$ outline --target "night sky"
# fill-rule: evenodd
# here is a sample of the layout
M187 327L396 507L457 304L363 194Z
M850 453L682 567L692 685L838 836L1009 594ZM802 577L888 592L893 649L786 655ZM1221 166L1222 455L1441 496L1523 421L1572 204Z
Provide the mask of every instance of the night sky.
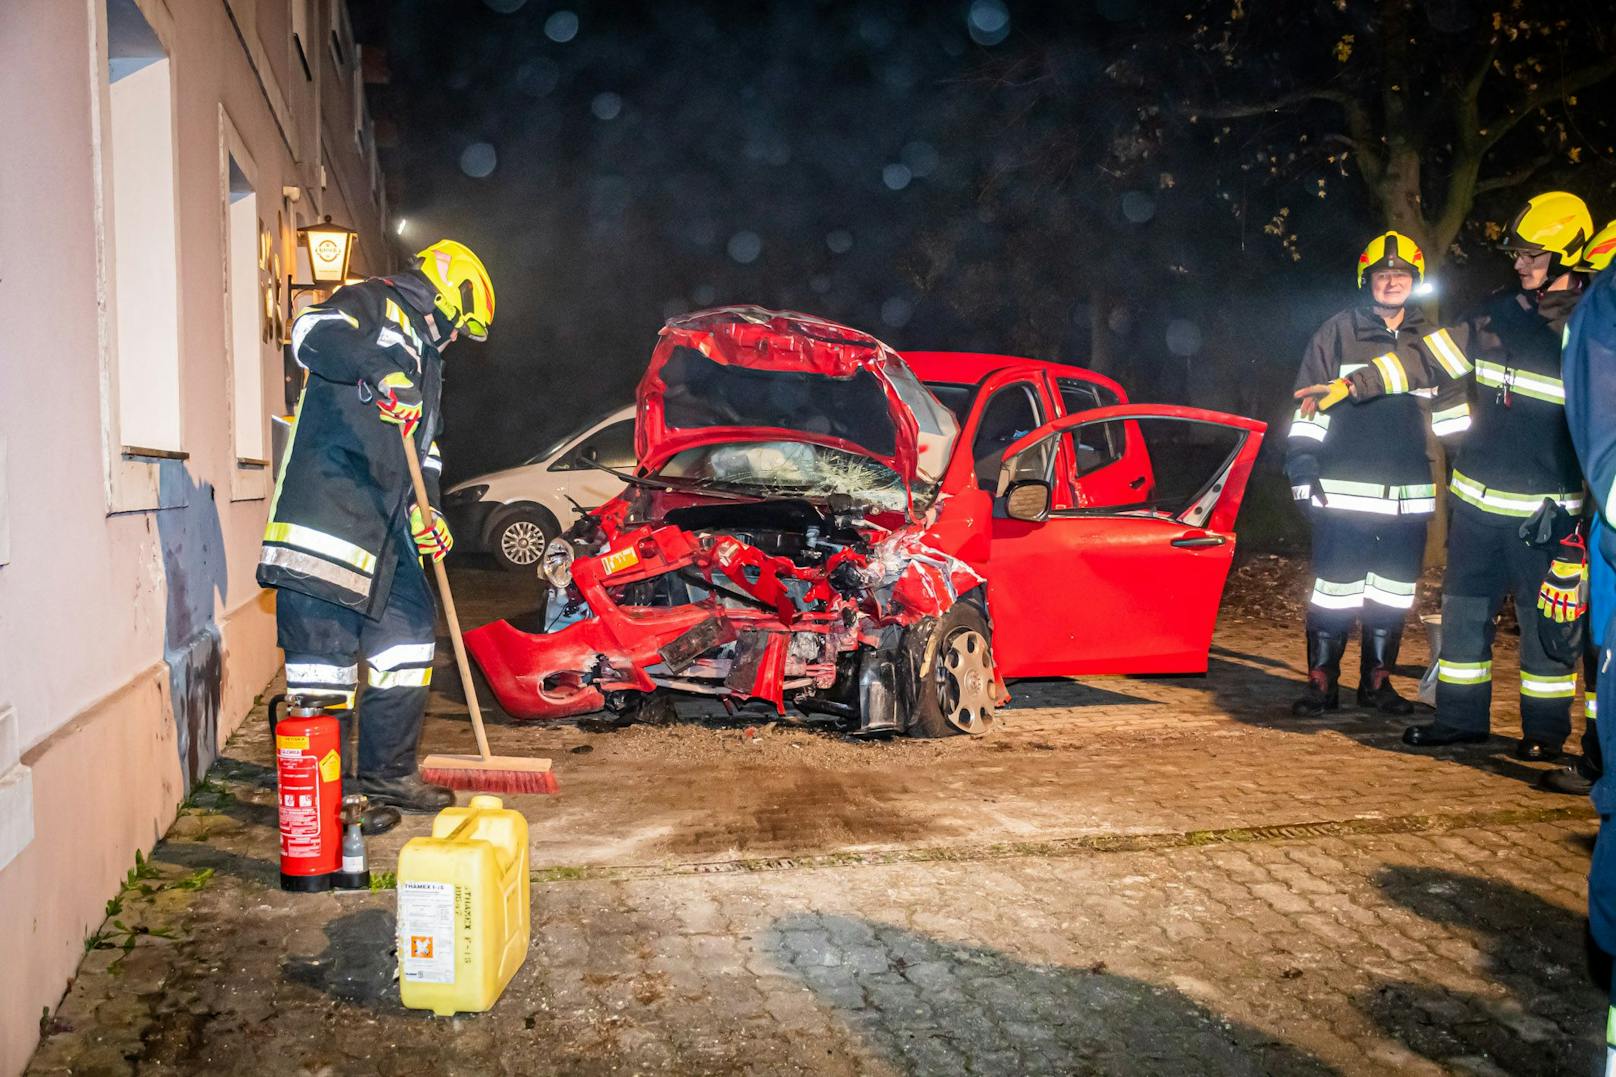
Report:
M873 332L896 347L1000 351L1085 363L1096 301L1110 330L1112 370L1137 399L1196 402L1276 419L1303 344L1321 319L1351 301L1351 266L1364 240L1383 227L1339 167L1285 175L1264 191L1234 167L1246 145L1194 143L1168 67L1182 61L1162 26L1174 5L1112 0L1046 6L1005 2L654 4L481 0L377 0L353 4L358 38L386 49L391 83L370 87L403 243L412 250L444 234L470 244L491 269L500 303L489 342L451 349L445 445L451 479L518 460L592 413L629 401L663 319L689 309L740 301L809 311ZM1302 258L1262 230L1275 205L1293 205ZM1496 261L1454 271L1471 291L1503 282ZM1287 184L1311 197L1318 179L1330 180L1330 199L1286 197Z

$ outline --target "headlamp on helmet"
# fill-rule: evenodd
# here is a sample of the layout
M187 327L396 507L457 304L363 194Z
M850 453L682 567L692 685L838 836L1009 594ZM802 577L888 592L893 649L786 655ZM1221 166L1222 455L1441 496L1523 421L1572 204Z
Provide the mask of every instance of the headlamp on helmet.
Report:
M1568 192L1552 191L1534 197L1519 211L1505 232L1500 248L1510 253L1537 255L1547 253L1553 255L1552 269L1560 273L1578 268L1593 229L1591 214L1582 199Z
M1411 274L1416 285L1423 280L1425 261L1423 252L1410 238L1396 231L1388 231L1371 240L1360 254L1357 267L1357 284L1360 289L1364 287L1369 274L1378 269L1400 269Z
M453 326L475 340L485 340L494 314L495 300L494 291L486 269L478 257L463 244L445 238L417 253L418 268L434 286L436 308Z

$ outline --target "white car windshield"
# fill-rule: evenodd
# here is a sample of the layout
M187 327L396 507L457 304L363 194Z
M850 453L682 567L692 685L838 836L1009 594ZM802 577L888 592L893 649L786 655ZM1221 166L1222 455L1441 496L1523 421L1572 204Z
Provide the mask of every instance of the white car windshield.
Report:
M573 428L550 442L542 449L522 462L524 466L543 462L554 456L564 447L581 437L599 423L603 421L602 417L597 416Z
M908 505L902 481L894 471L868 457L810 443L790 441L731 442L694 448L676 454L658 470L657 477L744 490L748 492L815 499L843 493L858 504L902 512Z

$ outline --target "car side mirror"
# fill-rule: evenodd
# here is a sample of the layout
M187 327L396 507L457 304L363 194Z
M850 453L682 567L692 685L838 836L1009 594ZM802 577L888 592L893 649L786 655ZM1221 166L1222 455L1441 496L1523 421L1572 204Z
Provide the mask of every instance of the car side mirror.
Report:
M1038 480L1025 480L1012 483L1005 497L1004 510L1009 518L1029 522L1044 522L1048 517L1051 491L1048 483Z

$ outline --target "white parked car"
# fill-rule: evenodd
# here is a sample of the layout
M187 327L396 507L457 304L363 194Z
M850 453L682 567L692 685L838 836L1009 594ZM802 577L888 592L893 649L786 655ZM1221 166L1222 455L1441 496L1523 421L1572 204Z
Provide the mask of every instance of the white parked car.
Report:
M491 553L503 567L515 571L535 571L546 545L577 517L576 508L593 509L622 491L625 482L598 468L602 466L631 474L635 468L634 431L635 408L630 404L590 421L559 439L518 466L484 474L459 483L445 492L442 503L459 551Z

